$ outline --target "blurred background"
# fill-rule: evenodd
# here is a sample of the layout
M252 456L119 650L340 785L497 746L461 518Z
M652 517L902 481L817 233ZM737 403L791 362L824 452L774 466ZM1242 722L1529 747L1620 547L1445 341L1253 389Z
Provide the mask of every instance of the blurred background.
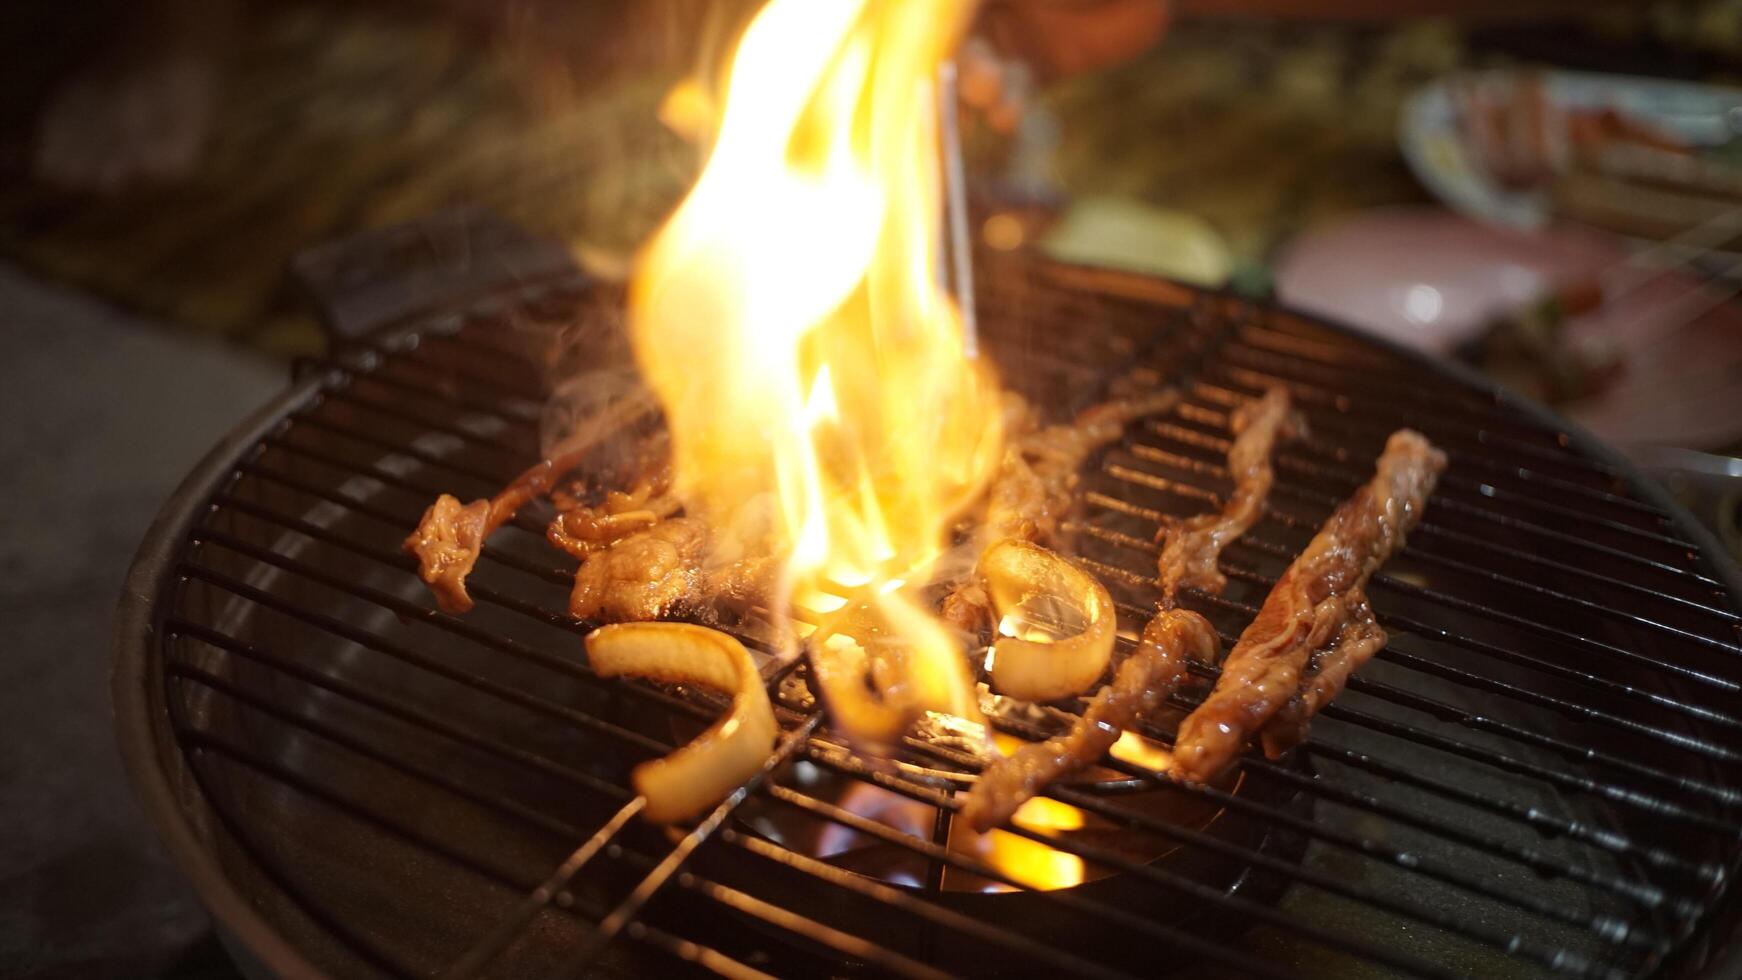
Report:
M757 6L751 0L315 2L311 0L94 1L0 7L0 385L14 411L0 435L0 489L12 507L0 544L0 602L18 641L0 661L0 717L14 734L0 733L0 902L0 976L233 976L195 903L154 847L124 788L106 724L107 617L132 550L161 501L204 450L287 381L292 360L322 351L321 326L287 270L303 249L458 206L477 207L565 243L598 275L623 276L633 249L678 199L701 161L683 83ZM1578 3L1549 0L996 0L963 57L967 165L978 244L1166 275L1317 311L1438 357L1459 359L1565 411L1654 470L1736 550L1742 441L1742 159L1742 0Z

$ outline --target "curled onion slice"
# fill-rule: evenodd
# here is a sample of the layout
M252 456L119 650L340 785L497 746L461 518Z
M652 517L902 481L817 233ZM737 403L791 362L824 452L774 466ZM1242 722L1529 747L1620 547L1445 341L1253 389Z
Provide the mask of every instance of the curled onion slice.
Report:
M811 676L837 728L859 743L877 749L893 745L913 719L914 714L908 705L887 703L873 693L868 684L872 675L870 654L858 640L842 633L829 633L812 639Z
M649 622L605 625L585 637L590 664L601 677L635 675L670 683L698 684L732 694L731 708L700 736L665 757L639 764L631 775L636 790L647 799L644 816L651 821L667 823L694 817L713 807L759 770L772 750L778 726L758 671L748 651L733 637L715 630L690 624Z
M1116 616L1111 596L1098 580L1056 553L1027 541L1012 538L995 542L982 553L975 570L998 618L992 673L993 687L999 693L1036 702L1078 695L1102 676L1109 663L1116 633Z

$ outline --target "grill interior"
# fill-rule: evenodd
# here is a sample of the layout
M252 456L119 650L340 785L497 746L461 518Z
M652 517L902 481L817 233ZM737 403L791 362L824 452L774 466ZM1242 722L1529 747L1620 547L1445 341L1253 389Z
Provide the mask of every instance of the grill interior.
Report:
M1020 832L1037 850L1083 861L1092 881L1060 892L1023 889L974 854L950 848L954 753L914 739L899 769L856 758L836 745L807 698L800 665L766 667L786 735L766 778L733 806L681 838L636 821L626 774L711 719L719 706L698 693L592 678L565 602L573 568L526 515L491 539L471 583L479 608L461 618L437 612L398 544L436 493L487 496L536 458L545 361L572 323L617 316L619 293L558 273L343 346L309 371L273 422L233 447L213 481L184 489L209 501L168 545L141 657L147 729L134 732L206 862L247 904L237 910L208 888L222 918L257 915L313 965L337 975L936 975L987 972L1116 976L1186 970L1212 976L1535 975L1625 976L1700 968L1728 929L1725 884L1737 861L1742 616L1700 533L1614 460L1530 410L1424 363L1292 315L1151 281L1005 258L983 265L980 321L1008 384L1062 416L1099 398L1105 381L1136 368L1187 393L1174 413L1136 426L1084 474L1074 550L1118 599L1123 650L1153 609L1157 521L1219 505L1231 407L1285 383L1310 419L1311 438L1281 448L1267 517L1225 555L1226 596L1187 595L1231 644L1281 571L1336 503L1366 479L1388 432L1410 424L1449 451L1453 463L1406 550L1375 576L1370 595L1393 641L1316 721L1308 742L1281 762L1247 756L1235 780L1211 788L1175 785L1136 763L1110 762L1117 778L1058 786L1051 795L1089 814L1092 833ZM838 804L848 786L867 786L924 818L881 823ZM864 850L822 857L796 842L847 829ZM904 858L913 880L895 884L864 863ZM1203 667L1175 702L1189 710L1215 677ZM1007 717L1008 733L1033 739L1042 728ZM1167 744L1171 719L1143 733Z

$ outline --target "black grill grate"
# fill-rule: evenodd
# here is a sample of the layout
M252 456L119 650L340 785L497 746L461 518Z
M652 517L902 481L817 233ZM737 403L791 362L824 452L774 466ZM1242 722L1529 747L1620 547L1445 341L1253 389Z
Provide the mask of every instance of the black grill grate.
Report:
M1010 383L1063 412L1096 399L1102 381L1135 365L1187 392L1177 411L1134 428L1085 479L1075 549L1119 599L1124 648L1153 605L1156 522L1218 503L1230 408L1282 383L1308 412L1313 437L1283 450L1266 520L1226 555L1227 595L1187 597L1232 642L1278 574L1338 500L1365 479L1387 433L1412 424L1451 452L1453 464L1409 548L1373 580L1373 603L1394 638L1287 761L1246 758L1235 786L1178 787L1136 763L1109 761L1119 779L1057 787L1052 796L1097 820L1101 834L1014 833L1109 874L1072 890L1031 892L982 858L947 847L960 756L915 739L900 770L856 759L831 741L788 667L768 674L786 735L766 777L677 840L637 821L628 767L667 750L718 709L700 696L592 677L565 600L572 572L524 517L491 540L472 583L479 608L463 618L434 611L397 544L436 492L486 496L535 458L542 391L536 362L573 318L609 315L618 297L567 275L544 278L467 310L345 345L187 491L203 506L164 539L163 594L145 598L153 630L138 651L141 744L209 874L208 898L238 897L300 956L328 972L401 976L704 972L732 975L1035 973L1125 977L1184 966L1222 976L1396 974L1625 976L1701 965L1728 924L1724 890L1739 853L1742 617L1700 535L1620 466L1532 412L1430 366L1292 316L1133 278L1006 260L985 269L981 316ZM791 843L828 825L925 868L914 885L892 885ZM922 806L919 827L870 820L818 787L859 784ZM1003 881L1004 895L945 890L945 879ZM1174 699L1189 709L1215 674ZM1037 738L1040 729L1008 719L1010 734ZM1144 732L1167 744L1171 723Z

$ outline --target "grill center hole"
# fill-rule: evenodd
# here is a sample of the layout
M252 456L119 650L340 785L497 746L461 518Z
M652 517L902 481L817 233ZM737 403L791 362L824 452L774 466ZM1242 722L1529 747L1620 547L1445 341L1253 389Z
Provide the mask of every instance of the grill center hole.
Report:
M1089 616L1079 605L1055 593L1035 592L1026 596L1000 620L998 628L1002 635L1039 643L1048 644L1082 634L1089 627Z

